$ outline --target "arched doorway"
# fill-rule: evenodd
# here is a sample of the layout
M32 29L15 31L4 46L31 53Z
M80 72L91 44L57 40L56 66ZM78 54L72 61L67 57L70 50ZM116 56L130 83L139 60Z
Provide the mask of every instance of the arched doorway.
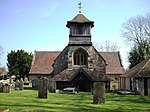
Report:
M77 88L79 91L86 92L90 92L92 87L92 83L90 79L89 79L85 73L80 71L74 78L72 81L73 86Z

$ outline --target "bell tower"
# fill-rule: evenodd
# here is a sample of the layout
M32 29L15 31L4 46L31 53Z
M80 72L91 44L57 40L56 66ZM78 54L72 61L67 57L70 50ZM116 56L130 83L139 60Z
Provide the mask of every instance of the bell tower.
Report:
M69 35L69 45L92 45L91 38L91 28L94 27L94 21L91 21L84 16L81 12L81 4L79 7L79 12L71 21L67 21L67 23L66 27L68 27L70 31L68 32L70 32Z

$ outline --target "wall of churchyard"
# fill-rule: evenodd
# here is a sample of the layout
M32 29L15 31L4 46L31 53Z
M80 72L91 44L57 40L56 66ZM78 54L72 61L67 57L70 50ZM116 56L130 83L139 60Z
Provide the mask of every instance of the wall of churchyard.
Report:
M68 47L64 48L64 49L56 59L54 63L54 75L57 74L66 68L67 68L68 63L67 65L68 61Z

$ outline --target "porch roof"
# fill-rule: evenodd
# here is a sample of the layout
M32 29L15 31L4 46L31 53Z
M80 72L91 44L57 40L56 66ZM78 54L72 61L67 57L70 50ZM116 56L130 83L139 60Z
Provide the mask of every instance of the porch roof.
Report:
M146 77L144 78L150 77L150 58L143 60L142 62L133 67L128 71L125 73L125 76L128 77L132 78L133 77L138 78L142 78Z
M71 82L75 76L82 72L83 74L84 72L85 76L93 82L94 80L94 82L97 81L109 81L111 80L106 77L105 78L103 73L101 73L101 74L97 72L94 70L89 70L80 68L78 69L74 69L72 70L66 69L61 72L53 77L54 80L57 81L66 81Z

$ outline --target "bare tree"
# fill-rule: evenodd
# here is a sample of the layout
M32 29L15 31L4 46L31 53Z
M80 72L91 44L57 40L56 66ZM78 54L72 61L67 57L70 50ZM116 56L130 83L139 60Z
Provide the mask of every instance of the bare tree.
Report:
M1 55L5 52L3 52L3 49L0 45L0 57L1 59ZM1 66L1 61L0 64Z
M135 45L139 45L139 44L144 42L145 41L150 41L150 12L146 14L144 15L145 16L141 15L134 17L131 18L124 23L122 27L122 36L125 38L126 42L131 42Z
M108 40L101 42L94 42L94 47L99 51L105 51L110 52L114 52L119 50L119 46L118 45L116 42L111 42Z
M6 72L6 68L4 67L0 67L0 74L4 74Z

